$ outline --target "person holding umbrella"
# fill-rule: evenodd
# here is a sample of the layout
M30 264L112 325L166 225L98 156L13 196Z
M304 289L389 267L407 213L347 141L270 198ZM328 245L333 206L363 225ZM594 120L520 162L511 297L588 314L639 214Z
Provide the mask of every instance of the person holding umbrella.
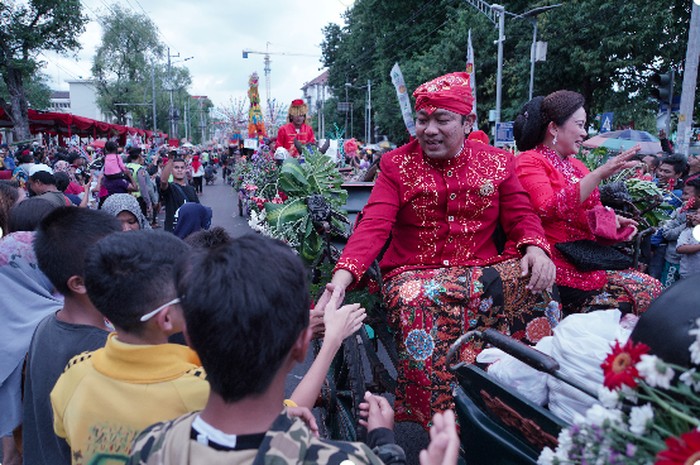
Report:
M514 135L518 149L523 152L516 159L516 172L522 185L529 194L534 207L541 219L557 270L556 277L564 313L584 312L601 308L619 308L624 312L642 313L661 290L661 284L655 279L634 270L613 271L602 269L583 270L581 264L577 266L560 251L561 244L585 240L607 245L629 240L637 233L636 221L620 216L602 206L598 186L600 182L625 169L636 165L634 158L640 149L638 145L622 152L591 172L575 156L580 150L587 135L585 103L582 94L561 89L545 97L537 97L525 104L514 123Z

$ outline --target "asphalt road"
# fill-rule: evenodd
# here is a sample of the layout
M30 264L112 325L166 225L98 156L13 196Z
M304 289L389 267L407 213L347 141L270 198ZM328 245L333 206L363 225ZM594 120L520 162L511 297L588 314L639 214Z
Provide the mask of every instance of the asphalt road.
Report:
M219 173L214 184L203 186L203 195L200 195L200 202L212 208L213 212L212 221L212 226L220 226L224 228L234 237L239 237L252 231L247 223L247 219L238 216L238 203L237 196L232 187L223 182ZM397 442L403 447L406 452L409 465L418 464L418 454L421 449L427 447L428 435L421 427L413 423L397 423L395 429ZM288 376L286 384L286 395L290 395L308 369L314 358L310 352L304 364L298 365Z

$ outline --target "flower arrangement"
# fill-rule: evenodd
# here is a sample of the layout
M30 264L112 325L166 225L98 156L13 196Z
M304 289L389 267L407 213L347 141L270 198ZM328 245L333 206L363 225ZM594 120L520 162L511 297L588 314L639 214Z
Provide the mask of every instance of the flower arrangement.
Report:
M284 241L297 251L303 260L309 264L313 264L322 252L323 243L322 234L315 226L309 207L310 198L322 197L333 214L330 227L332 231L345 231L341 221L344 216L340 210L347 197L347 192L341 188L342 178L331 159L318 151L304 148L305 163L301 163L295 158L287 159L276 172L264 173L264 176L275 174L274 180L265 178L266 188L258 189L252 199L251 217L249 223L253 229Z
M279 168L272 156L268 153L260 151L255 153L248 159L242 159L236 163L233 173L233 187L247 198L253 200L253 203L259 206L258 211L263 207L255 202L254 198L262 199L263 203L273 199L277 196L277 180L279 176Z
M668 363L648 353L649 349L646 345L629 341L622 346L618 341L612 347L612 351L601 365L604 372L604 386L599 393L600 404L596 404L587 411L585 417L560 432L557 449L544 448L538 460L539 465L579 464L700 465L700 375L695 368L686 368ZM692 329L689 334L696 338L689 348L691 363L700 365L700 329ZM694 327L700 327L700 318Z

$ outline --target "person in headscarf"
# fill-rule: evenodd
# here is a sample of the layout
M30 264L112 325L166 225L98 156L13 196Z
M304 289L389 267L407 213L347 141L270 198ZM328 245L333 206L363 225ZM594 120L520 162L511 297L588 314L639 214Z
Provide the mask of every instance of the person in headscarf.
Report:
M203 193L203 180L205 173L204 167L200 161L200 155L194 155L191 162L193 187L194 186L196 193L201 194Z
M196 203L189 202L182 205L178 210L176 216L176 224L174 230L174 234L180 238L184 239L191 234L199 231L209 229L212 218L212 208Z
M130 194L118 193L120 194L113 194L105 200L101 208L104 211L116 217L121 221L123 230L126 231L144 229L152 229L148 221L144 215L136 198Z
M396 395L396 421L415 421L427 428L434 412L446 410L454 406L451 390L453 375L448 371L445 356L452 343L464 332L492 328L532 344L548 334L559 319L559 305L547 291L554 284L555 268L549 257L549 247L542 226L516 176L513 154L466 138L475 118L471 113L473 100L467 72L446 74L420 86L414 93L416 100L416 139L382 156L379 176L362 215L337 264L326 292L357 285L390 239L380 263L384 280L383 295L395 333L400 357ZM482 342L473 342L463 347L459 359L471 363L482 346ZM502 245L494 239L499 229L508 241Z
M0 303L0 435L3 451L2 463L8 463L21 458L12 438L13 431L22 423L22 370L29 345L36 326L47 315L60 309L63 304L63 297L55 291L54 287L38 266L33 244L36 228L46 215L58 207L47 200L37 197L20 202L10 209L9 233L0 239L0 288L2 292Z

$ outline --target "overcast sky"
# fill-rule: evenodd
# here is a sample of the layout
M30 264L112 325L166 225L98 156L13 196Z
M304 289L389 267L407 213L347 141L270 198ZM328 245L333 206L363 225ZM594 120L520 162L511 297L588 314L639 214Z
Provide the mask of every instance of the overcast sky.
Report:
M82 0L84 12L91 19L80 39L83 46L77 57L62 57L52 54L40 56L47 64L44 71L48 74L53 90L68 90L66 81L81 78L89 78L94 52L101 41L102 29L96 18L105 12L114 3L150 17L158 27L161 41L171 49L171 54L180 54L180 58L172 58L173 62L191 56L195 58L179 65L189 68L192 78L192 85L188 90L191 95L206 95L217 105L226 105L230 98L246 97L249 75L256 70L260 76L260 101L265 102L264 55L252 54L246 59L242 59L242 49L265 51L267 41L271 55L271 97L285 104L302 96L301 86L321 74L320 45L323 39L322 28L331 22L343 25L342 14L354 0L254 0L225 2L218 0L202 0L195 2L180 0ZM316 57L274 55L275 52L308 54Z

